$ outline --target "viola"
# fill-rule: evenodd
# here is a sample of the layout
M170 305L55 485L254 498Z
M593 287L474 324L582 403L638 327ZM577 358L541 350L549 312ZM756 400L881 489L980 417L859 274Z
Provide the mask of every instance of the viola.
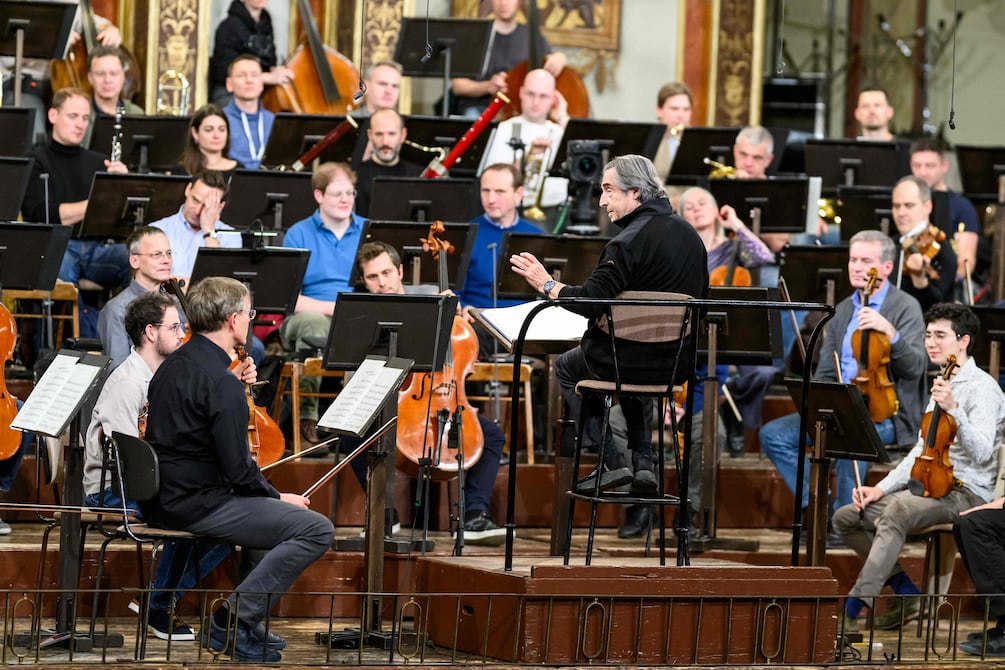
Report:
M729 259L726 265L714 268L709 275L709 286L752 286L752 279L748 270L739 264L739 255L742 243L737 234L731 233L731 250Z
M874 330L858 329L852 335L851 341L853 354L858 364L858 369L854 382L865 399L873 422L879 423L893 416L899 409L893 382L889 378L888 369L891 349L889 339L885 334ZM870 268L868 272L868 282L863 292L862 305L867 304L878 283L878 269Z
M478 352L478 341L474 329L462 317L456 316L452 324L451 343L442 371L427 373L414 373L399 393L397 439L397 466L413 476L418 476L420 459L427 458L431 450L433 467L431 476L435 480L445 480L456 476L458 469L457 457L449 451L448 433L460 421L460 445L463 449L465 470L480 458L484 443L484 438L475 410L468 401L465 392L464 381L473 371ZM440 290L445 291L448 287L446 256L454 246L438 237L445 230L442 221L435 221L430 227L428 237L423 240L424 251L431 252L438 261Z
M949 455L950 445L956 440L957 424L952 416L942 411L936 402L932 410L925 414L922 420L921 431L924 436L924 443L921 454L916 458L912 468L908 488L915 495L934 498L941 498L948 494L957 485ZM956 357L951 355L946 357L946 362L941 374L942 379L948 381L957 367Z
M930 224L917 235L904 238L901 243L904 252L908 255L919 253L928 259L929 263L925 265L924 270L931 280L938 281L941 275L929 264L938 254L941 248L940 243L946 239L945 233L935 225Z
M4 305L0 302L0 460L5 460L12 457L17 452L22 439L22 432L10 427L12 421L17 413L16 398L8 391L3 370L7 361L13 361L13 353L17 337L16 324L11 314Z
M187 304L184 291L185 280L177 277L171 277L161 285L162 292L173 297L177 300L182 312L185 314L184 319L184 330L183 343L187 343L191 337L191 331L187 321Z
M304 29L306 45L301 44L286 65L294 72L293 81L282 86L273 87L263 93L262 102L264 107L274 112L284 111L305 114L344 114L353 102L353 94L358 88L360 80L358 72L350 60L325 44L322 38L309 0L298 0L297 4Z
M276 423L264 410L255 403L252 393L252 384L246 384L246 398L249 410L248 433L248 444L252 459L261 467L278 461L282 456L285 446L285 442L281 431ZM248 355L243 345L235 345L235 351L237 358L236 364L246 359Z

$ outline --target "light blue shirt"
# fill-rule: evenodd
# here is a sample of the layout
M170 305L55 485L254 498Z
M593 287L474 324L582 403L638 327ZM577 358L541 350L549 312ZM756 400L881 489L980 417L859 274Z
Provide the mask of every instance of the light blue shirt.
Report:
M841 372L844 383L849 383L857 375L858 363L852 352L852 335L858 328L858 315L862 308L860 291L856 290L850 295L853 306L853 312L844 336L841 349ZM889 280L884 280L882 286L871 295L867 306L875 310L879 311L888 292L890 284ZM897 342L899 338L899 331L891 341L891 345Z
M182 215L182 207L176 214L149 224L161 229L169 239L172 256L172 275L186 278L191 277L198 249L205 246L205 239L200 228L193 229ZM219 220L214 224L214 230L223 232L217 237L221 248L241 248L242 244L240 233L236 231L230 226Z
M338 293L351 291L349 279L362 237L364 218L352 212L350 224L340 240L333 232L325 226L317 209L312 216L296 223L286 231L283 242L283 247L307 249L311 252L303 282L301 294L309 298L332 302L336 300Z

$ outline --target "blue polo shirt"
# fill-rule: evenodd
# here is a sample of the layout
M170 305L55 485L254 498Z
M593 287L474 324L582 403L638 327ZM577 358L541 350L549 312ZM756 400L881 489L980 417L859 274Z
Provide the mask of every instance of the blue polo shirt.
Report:
M504 232L543 234L542 230L526 219L518 217L514 225L507 228L500 227L497 223L484 214L471 222L479 225L474 243L463 290L460 295L461 303L466 306L472 306L478 308L492 308L493 251L487 247L495 242L497 254L501 249L501 239ZM500 300L496 301L499 307L511 306L523 302L519 300Z
M339 292L350 292L349 279L359 244L361 242L364 219L356 214L352 214L349 226L340 241L323 223L317 209L312 216L296 223L286 231L283 242L283 247L307 249L311 252L303 282L301 292L304 296L318 300L335 301Z

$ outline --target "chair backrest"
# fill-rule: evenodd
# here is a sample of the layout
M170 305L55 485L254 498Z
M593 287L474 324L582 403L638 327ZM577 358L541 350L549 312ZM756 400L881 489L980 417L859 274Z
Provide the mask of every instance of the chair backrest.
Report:
M686 333L682 331L683 322L689 309L687 306L645 305L611 305L608 310L614 326L614 335L619 339L650 343L669 342L681 339L691 332L693 325L689 320ZM650 300L691 300L691 296L678 293L646 291L627 291L618 295L617 299ZM607 315L603 315L598 322L598 327L605 333L610 332Z
M147 442L136 437L113 431L112 438L116 455L118 473L122 483L125 499L140 501L150 500L157 495L159 488L159 472L157 455L152 446Z

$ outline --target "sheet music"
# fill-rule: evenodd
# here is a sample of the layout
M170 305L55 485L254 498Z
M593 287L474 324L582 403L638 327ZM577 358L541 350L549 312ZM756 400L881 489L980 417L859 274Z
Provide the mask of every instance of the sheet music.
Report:
M59 437L105 366L83 363L80 357L61 353L56 356L12 422L11 427L24 431L35 432L55 437ZM106 363L108 358L102 358Z
M378 357L368 357L361 364L318 422L319 426L360 436L365 432L383 406L390 394L397 392L411 365L411 361L405 361L402 367L402 359L384 360Z
M527 333L526 341L559 341L578 342L587 328L588 320L584 317L559 307L552 307L543 310L535 316ZM518 336L521 328L529 312L541 302L531 301L504 308L493 308L476 311L476 317L505 339L509 347Z

